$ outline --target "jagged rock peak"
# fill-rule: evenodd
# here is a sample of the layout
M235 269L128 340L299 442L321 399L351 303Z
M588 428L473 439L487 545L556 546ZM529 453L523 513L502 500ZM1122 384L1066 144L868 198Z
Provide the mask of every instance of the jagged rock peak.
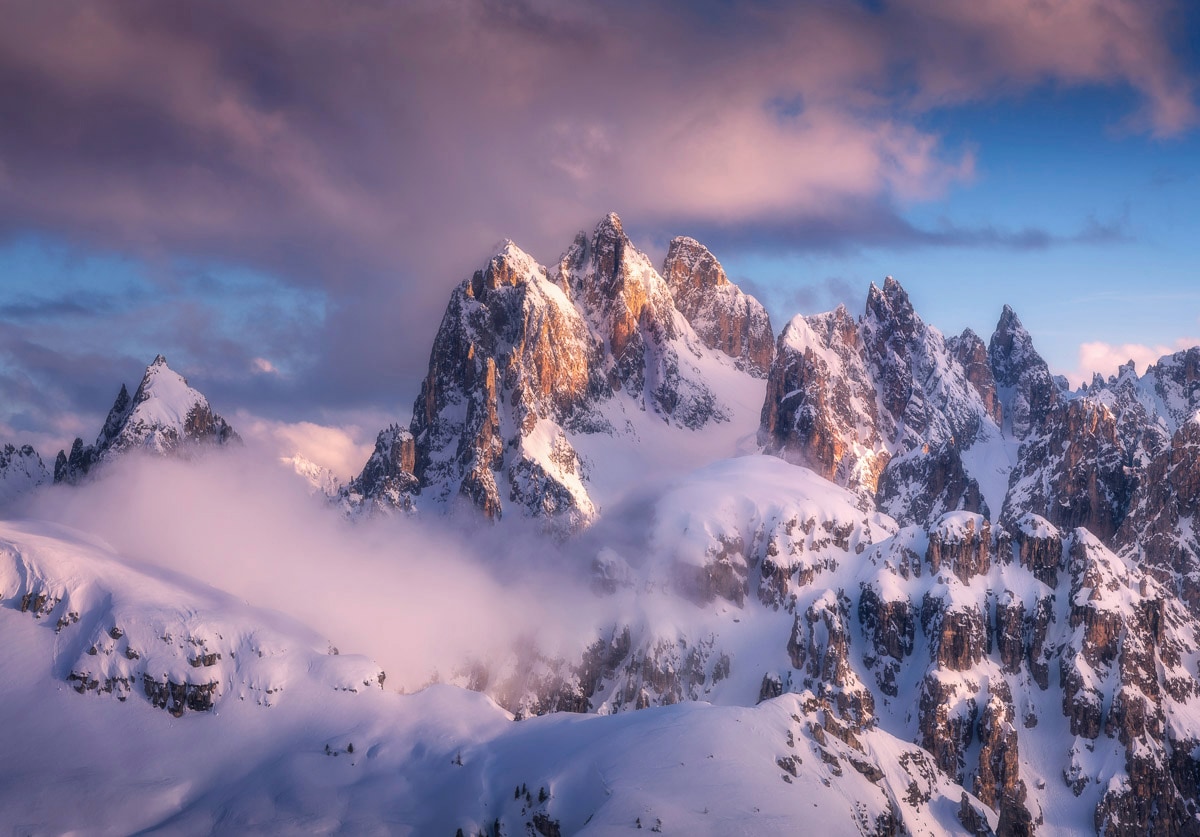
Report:
M1033 346L1032 337L1023 325L1015 312L1009 305L1005 304L989 344L989 356L997 383L1001 386L1015 386L1023 370L1035 365L1045 366L1044 362Z
M81 439L76 439L69 454L59 451L54 470L55 482L76 482L101 461L126 450L139 449L162 455L199 444L220 445L242 441L234 429L219 415L213 412L205 396L188 385L186 379L169 367L164 356L159 353L146 370L138 388L133 396L122 386L94 444L85 447Z
M864 314L856 323L842 306L832 313L793 319L781 335L770 372L758 439L766 452L809 466L833 481L858 491L902 522L927 523L946 511L965 510L975 513L987 511L979 484L965 467L960 453L979 439L999 436L995 387L981 340L969 334L950 341L920 319L902 285L889 275L881 286L871 284Z
M613 212L609 212L595 227L594 238L597 240L611 240L625 237L621 221L617 213Z
M469 296L481 299L490 291L506 286L514 287L528 282L535 277L545 278L545 269L531 256L510 240L505 240L497 248L489 260L488 266L484 270L476 271L466 289Z
M382 510L390 508L409 510L413 509L413 498L420 490L419 481L414 473L416 466L416 447L412 432L393 423L378 434L373 452L359 476L353 479L339 494L349 509L362 509L366 501L368 510Z
M725 270L709 249L695 239L683 235L671 239L664 265L663 275L677 298L681 290L696 286L711 288L727 285L729 281Z
M872 318L881 323L889 323L906 333L911 333L914 324L915 312L907 293L899 282L890 275L885 277L882 290L872 281L868 293L866 307L866 312L868 319Z
M1003 422L1003 409L996 386L996 382L991 367L987 348L982 339L972 329L967 328L957 337L947 339L947 346L953 356L963 368L968 381L980 396L988 413L999 427Z
M691 358L700 358L703 341L677 307L670 288L646 255L630 243L615 212L599 221L590 240L581 234L563 256L553 281L578 307L603 349L603 373L612 391L624 391L644 409L652 409L667 421L695 429L710 421L728 420L727 408L706 385L704 374Z
M674 298L676 306L708 347L718 350L733 358L740 367L760 377L766 377L774 352L774 335L766 309L753 297L746 294L729 280L721 264L705 246L690 237L677 237L670 242L662 273Z
M1032 338L1010 306L1005 305L988 347L988 355L996 385L1005 391L1003 400L1003 413L1006 423L1011 423L1011 431L1017 438L1024 439L1032 433L1044 431L1047 417L1060 400L1060 383L1051 374L1047 364L1034 348Z

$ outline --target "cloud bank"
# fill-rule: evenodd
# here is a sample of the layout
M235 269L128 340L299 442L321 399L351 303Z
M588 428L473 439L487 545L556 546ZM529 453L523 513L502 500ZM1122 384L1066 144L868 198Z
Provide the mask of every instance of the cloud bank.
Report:
M1200 337L1184 337L1176 340L1170 345L1149 345L1133 343L1116 344L1099 341L1085 343L1080 346L1078 368L1069 375L1072 384L1077 385L1091 382L1094 373L1107 377L1116 374L1118 367L1132 361L1138 374L1143 374L1148 366L1155 364L1164 356L1200 345Z
M505 659L519 640L530 640L548 654L578 655L597 626L614 617L616 602L597 598L587 587L586 565L516 525L499 532L471 516L451 526L427 525L407 518L375 519L352 524L307 492L303 483L272 459L261 459L245 450L215 453L190 461L126 456L107 464L95 481L79 487L58 486L42 490L25 503L29 517L63 523L104 539L121 555L136 564L197 579L260 607L281 612L317 630L344 652L369 655L386 670L389 688L417 689L436 677L449 678L473 662Z

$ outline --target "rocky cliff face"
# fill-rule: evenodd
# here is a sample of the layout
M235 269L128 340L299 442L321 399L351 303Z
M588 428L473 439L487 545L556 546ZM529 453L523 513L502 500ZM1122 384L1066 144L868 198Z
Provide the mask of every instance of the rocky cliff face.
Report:
M86 446L80 438L75 439L69 454L60 450L54 466L54 482L77 482L99 463L128 451L137 450L159 455L187 455L204 446L240 443L240 437L226 421L212 410L205 396L190 387L182 376L170 369L165 358L159 354L147 369L139 386L132 398L123 384L95 443Z
M1123 521L1137 479L1122 452L1117 429L1117 416L1104 403L1088 395L1063 402L1044 416L1042 433L1030 433L1020 447L1017 467L1013 470L1001 520L1008 522L1027 512L1039 514L1058 526L1070 528L1082 525L1106 541L1110 541Z
M1122 554L1137 562L1186 604L1194 615L1200 616L1200 532L1196 528L1197 514L1200 510L1200 411L1191 415L1174 434L1168 447L1160 452L1150 463L1131 502L1131 509L1118 534L1117 547Z
M728 418L725 406L707 384L694 359L701 354L704 344L676 307L670 289L646 256L631 245L616 214L610 214L598 224L591 238L581 234L558 262L555 281L579 308L602 347L601 370L614 392L622 391L645 409L652 409L669 422L693 429Z
M1034 348L1031 336L1022 324L1013 309L1005 305L988 347L988 357L1002 406L1007 428L1020 440L1042 430L1047 416L1060 400L1060 389L1045 362Z
M677 245L667 263L678 285L681 303L697 323L708 324L703 340L677 306L671 287L626 237L617 215L608 215L590 236L581 232L551 271L510 242L504 244L487 265L453 291L432 349L429 368L409 428L411 460L392 457L379 446L364 471L342 494L351 509L466 503L493 520L510 511L546 521L553 529L572 531L587 525L597 512L588 490L589 465L574 447L580 435L624 433L627 409L652 414L671 427L688 432L729 420L729 409L708 383L712 363L761 373L768 324L762 307L727 281L717 262L699 245Z
M710 251L700 243L688 237L677 237L670 242L662 273L672 293L677 308L686 318L706 345L735 359L739 366L759 377L766 377L773 357L775 338L767 312L755 298L746 294L729 281L723 268Z
M874 383L865 361L859 325L842 305L833 312L809 317L797 316L786 326L777 343L775 358L770 370L758 439L767 453L810 468L826 478L867 495L873 495L890 455L880 428L879 408Z
M409 431L393 424L379 433L371 456L360 474L336 494L352 509L361 510L365 508L384 511L394 509L413 510L413 497L419 492L419 483L414 473L416 458L415 441Z
M594 565L612 593L661 590L673 584L710 616L695 618L702 629L677 621L671 634L638 622L606 627L578 661L540 659L537 678L478 672L474 683L520 713L561 710L610 712L688 700L749 700L800 691L822 701L836 737L849 742L877 727L917 743L930 754L931 763L993 810L999 834L1053 833L1069 808L1093 821L1100 834L1192 834L1198 826L1200 709L1195 641L1200 621L1146 570L1115 554L1084 526L1063 530L1030 513L1006 530L976 512L949 511L927 527L901 527L884 515L859 509L856 495L833 488L808 470L752 456L715 466L656 500L646 554L625 556L606 548ZM696 587L694 578L723 578L732 582Z
M1200 548L1191 527L1200 503L1200 351L1165 358L1139 378L1132 365L1073 394L1052 376L1013 311L1005 309L988 348L970 331L948 341L919 319L898 283L871 288L865 314L855 320L845 309L791 320L776 344L758 436L768 454L804 468L737 460L688 489L675 488L656 503L646 553L635 557L603 548L595 558L596 590L611 596L670 589L710 615L667 632L636 622L606 626L580 660L540 660L540 680L502 678L488 690L521 712L568 708L608 712L691 699L764 699L801 690L822 700L842 737L879 727L922 745L934 765L993 810L999 834L1053 833L1071 809L1106 834L1200 832L1200 696L1195 639L1200 628Z
M927 523L946 512L958 509L980 511L986 508L979 485L963 466L962 452L981 439L999 437L998 412L994 380L979 368L979 348L966 336L949 343L918 317L901 285L889 276L881 288L871 285L865 314L855 321L842 306L830 314L794 318L780 337L768 381L768 391L758 437L766 452L812 467L827 478L853 489L900 520Z
M461 497L490 517L500 517L507 501L546 503L578 525L590 519L593 509L582 484L579 462L565 436L565 427L599 429L605 424L595 409L596 401L608 394L600 363L601 349L582 316L557 285L548 280L545 269L510 241L491 260L488 266L454 290L431 353L430 370L414 408L412 471L414 488L443 501ZM522 498L519 490L531 480L540 480L545 490L542 498ZM374 486L366 470L359 479L369 494Z

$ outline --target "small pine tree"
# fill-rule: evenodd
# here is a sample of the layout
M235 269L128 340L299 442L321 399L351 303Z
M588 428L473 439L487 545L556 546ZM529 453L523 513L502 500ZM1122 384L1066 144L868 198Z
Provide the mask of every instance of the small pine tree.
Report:
M514 794L514 800L515 800L519 799L520 795L520 787L519 785L515 787Z
M544 803L548 799L548 795L544 787L540 787L538 797L538 803Z
M347 747L347 753L351 753L350 754L354 753L354 745L350 742Z

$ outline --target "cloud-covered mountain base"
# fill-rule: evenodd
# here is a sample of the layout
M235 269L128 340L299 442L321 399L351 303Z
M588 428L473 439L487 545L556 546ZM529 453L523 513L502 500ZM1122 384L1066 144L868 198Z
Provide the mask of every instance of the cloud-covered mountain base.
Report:
M184 833L505 834L609 833L626 830L713 835L794 833L801 826L825 833L925 833L957 830L963 821L987 823L986 809L937 770L929 754L880 730L854 733L810 692L786 695L750 708L691 703L611 716L561 714L518 721L482 694L442 685L406 696L383 688L384 679L366 658L341 655L304 627L181 576L126 559L92 538L50 524L0 526L0 634L0 695L9 757L0 766L0 809L20 833Z

